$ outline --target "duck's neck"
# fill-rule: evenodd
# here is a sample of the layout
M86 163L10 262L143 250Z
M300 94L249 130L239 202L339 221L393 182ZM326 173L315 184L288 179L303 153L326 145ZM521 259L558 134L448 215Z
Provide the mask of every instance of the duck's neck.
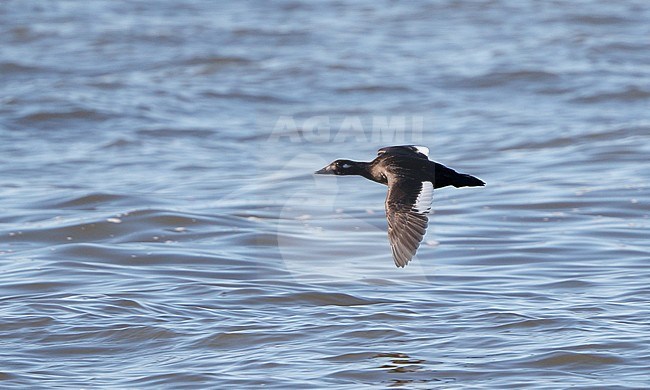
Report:
M382 182L378 178L373 175L371 168L371 162L355 162L351 170L350 174L355 175L359 175L373 181Z

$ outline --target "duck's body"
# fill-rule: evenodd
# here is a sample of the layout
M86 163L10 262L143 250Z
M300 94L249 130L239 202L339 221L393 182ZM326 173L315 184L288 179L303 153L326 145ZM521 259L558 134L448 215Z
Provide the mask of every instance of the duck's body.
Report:
M403 268L414 256L425 234L433 195L433 189L449 186L459 187L472 186L484 186L484 182L470 175L459 173L441 164L428 160L429 151L426 147L406 145L407 146L393 146L379 149L377 158L370 162L358 162L347 160L337 160L315 173L320 174L347 175L359 175L389 187L385 204L388 223L388 233L395 265Z

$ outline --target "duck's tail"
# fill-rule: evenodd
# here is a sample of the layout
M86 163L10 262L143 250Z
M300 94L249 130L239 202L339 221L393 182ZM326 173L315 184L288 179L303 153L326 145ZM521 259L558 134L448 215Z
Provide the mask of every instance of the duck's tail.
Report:
M462 187L484 186L485 182L475 177L468 174L462 174L458 173L453 179L451 183L455 188Z
M434 179L435 188L445 187L450 185L456 187L463 187L484 186L485 184L482 180L470 175L456 172L456 171L443 165L435 162L433 168L435 180Z

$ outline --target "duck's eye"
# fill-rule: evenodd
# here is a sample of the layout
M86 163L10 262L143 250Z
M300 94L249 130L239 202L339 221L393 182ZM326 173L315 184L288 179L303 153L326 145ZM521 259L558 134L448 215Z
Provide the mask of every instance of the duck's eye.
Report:
M342 166L342 168L347 169L351 167L351 165L349 164L344 163L340 166Z

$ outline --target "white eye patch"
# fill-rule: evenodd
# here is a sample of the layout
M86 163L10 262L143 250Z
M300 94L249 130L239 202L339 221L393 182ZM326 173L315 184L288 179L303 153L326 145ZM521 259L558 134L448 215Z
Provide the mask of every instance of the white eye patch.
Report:
M346 169L351 167L351 165L349 164L342 164L342 168Z

